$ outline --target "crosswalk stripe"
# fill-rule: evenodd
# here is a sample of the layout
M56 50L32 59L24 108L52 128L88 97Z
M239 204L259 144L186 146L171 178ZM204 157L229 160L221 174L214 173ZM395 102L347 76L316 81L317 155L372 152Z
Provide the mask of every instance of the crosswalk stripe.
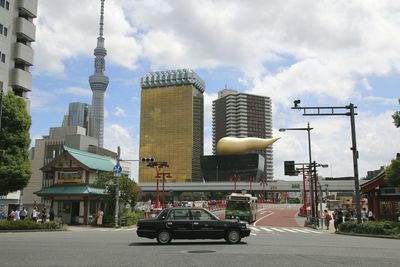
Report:
M286 232L282 230L277 228L270 228L273 230L280 232Z
M268 232L273 232L273 230L263 227L259 227L262 229Z
M296 229L292 229L292 230L297 231L303 233L309 234L311 232L308 232L304 230L295 228Z
M321 234L322 232L315 231L307 229L304 229L304 231L307 231L313 233Z
M283 230L290 232L297 233L297 232L287 228L280 228Z
M253 227L248 227L252 230L258 231L262 231L260 229Z
M249 233L252 234L250 235L257 236L257 235L253 233Z

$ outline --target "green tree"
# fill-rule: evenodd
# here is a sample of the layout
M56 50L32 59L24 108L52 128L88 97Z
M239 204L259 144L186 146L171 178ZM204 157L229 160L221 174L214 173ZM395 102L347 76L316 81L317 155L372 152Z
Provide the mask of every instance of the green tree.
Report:
M400 157L396 157L398 158L392 160L390 165L385 168L385 177L388 184L395 187L400 186Z
M31 118L28 112L26 104L24 99L17 96L10 90L2 99L2 113L0 135L0 195L5 195L11 192L23 189L28 183L31 173L31 166L29 158L29 148L30 142L29 131L31 124Z
M392 116L393 120L394 120L393 122L398 129L400 126L400 111L396 111ZM400 105L400 99L398 100L399 102Z
M119 200L122 207L128 204L132 207L134 207L140 195L140 189L135 181L131 180L127 175L122 174L119 178L120 191L120 195ZM96 181L96 185L108 189L108 194L107 201L110 203L115 203L116 178L112 172L102 172Z
M393 120L394 118L394 123L397 128L399 128L400 126L400 111L396 111L392 116Z

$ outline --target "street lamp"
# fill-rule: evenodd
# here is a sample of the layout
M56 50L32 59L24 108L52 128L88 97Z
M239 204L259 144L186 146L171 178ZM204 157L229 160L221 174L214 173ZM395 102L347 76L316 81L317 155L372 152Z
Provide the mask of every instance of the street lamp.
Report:
M303 116L335 116L339 115L350 116L352 146L351 148L353 156L353 167L354 173L355 191L356 197L355 195L357 218L357 223L361 224L361 214L360 191L359 181L358 164L358 156L359 156L357 148L356 140L355 115L359 115L354 111L357 107L351 103L347 106L320 107L300 107L300 100L295 100L292 109L303 110ZM341 112L337 110L343 110L344 109L349 110L349 112ZM312 111L308 114L307 111Z
M312 167L311 168L312 164L311 147L311 143L310 132L313 128L310 128L309 122L308 121L307 128L280 128L279 130L280 132L291 131L307 131L308 135L309 159L309 168L310 182L309 180L310 186L310 193L311 211L312 221L314 221L315 214L314 199L313 193L312 172L311 173ZM295 107L296 106L301 102L296 100L294 103L295 103Z

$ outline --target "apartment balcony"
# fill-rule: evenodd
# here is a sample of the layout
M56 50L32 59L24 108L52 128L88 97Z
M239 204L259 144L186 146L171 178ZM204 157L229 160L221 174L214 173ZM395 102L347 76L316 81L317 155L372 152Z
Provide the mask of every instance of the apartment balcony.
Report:
M23 37L29 41L31 42L35 41L36 26L31 22L24 18L20 17L19 17L17 18L16 19L16 34Z
M33 64L33 57L34 53L32 48L28 46L21 43L16 43L15 46L15 52L14 57L16 61L21 61L25 63L27 65L32 66Z
M20 88L24 91L31 91L32 85L32 77L31 73L20 69L12 69L11 72L11 76L10 85L15 88Z
M29 15L29 17L34 18L38 17L37 16L38 0L16 0L16 4L18 8L21 13Z

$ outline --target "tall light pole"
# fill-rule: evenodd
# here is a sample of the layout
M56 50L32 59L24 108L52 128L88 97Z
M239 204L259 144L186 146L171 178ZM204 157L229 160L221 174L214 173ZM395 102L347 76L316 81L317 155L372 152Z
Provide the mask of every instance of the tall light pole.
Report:
M308 122L307 127L308 128L280 128L279 130L280 132L291 131L307 131L308 135L308 144L309 164L309 178L310 176L309 183L310 193L311 213L312 220L314 223L315 213L315 209L313 191L313 181L312 169L312 163L311 146L311 142L310 131L314 128L310 128L310 124Z
M354 172L355 192L357 223L361 224L361 214L360 191L359 181L358 164L358 153L356 141L355 119L355 115L359 115L355 111L356 106L351 103L347 106L320 107L300 107L301 100L294 100L294 106L291 108L294 109L303 110L303 116L336 116L340 115L345 116L350 116L351 130L352 146L351 148L353 156L353 168ZM344 109L349 110L349 112L340 112L337 110L342 110ZM308 114L307 111L311 111Z

